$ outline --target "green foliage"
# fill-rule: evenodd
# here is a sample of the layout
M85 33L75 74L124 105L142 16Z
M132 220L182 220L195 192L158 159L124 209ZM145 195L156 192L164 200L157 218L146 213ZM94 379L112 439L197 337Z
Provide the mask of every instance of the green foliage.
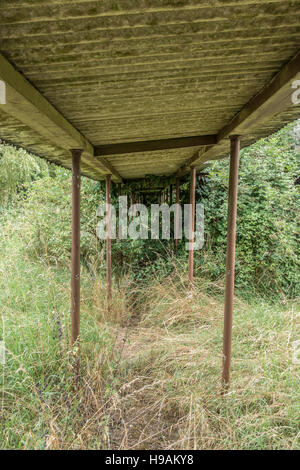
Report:
M293 125L289 125L278 133L251 146L241 152L239 183L237 237L237 263L236 282L239 287L255 288L264 293L282 292L286 295L294 296L300 294L299 210L300 209L299 186L295 182L300 173L300 159L295 147L295 141L292 133ZM223 275L225 264L227 203L229 161L216 161L212 166L205 184L198 192L198 198L203 202L205 209L206 244L204 253L198 258L200 266L205 258L206 267L200 268L214 278Z
M40 159L33 157L29 153L22 149L17 149L11 146L0 145L0 206L3 210L11 200L16 198L19 193L24 190L25 184L31 181L44 176L48 174L48 167L46 162Z
M300 312L296 302L272 303L259 299L250 303L237 299L235 308L231 389L225 397L220 394L220 378L223 323L222 319L223 299L216 290L208 295L209 282L197 278L194 297L186 295L185 276L171 276L163 283L149 280L143 284L125 284L125 290L114 283L114 302L106 320L101 316L103 305L97 306L97 300L103 293L101 277L95 284L83 265L82 272L80 387L75 386L72 365L76 349L70 349L70 275L68 266L52 266L29 255L22 236L23 225L15 213L1 218L0 235L1 274L0 281L0 338L5 342L6 364L0 366L1 410L0 449L38 450L85 449L118 449L125 444L127 449L136 449L139 443L149 449L173 448L183 441L186 449L299 449L299 418L299 382L297 364L293 363L294 345L297 341L296 319ZM124 324L115 321L116 297L123 300ZM159 257L156 266L162 270L166 267Z
M291 124L276 134L241 151L239 186L237 236L236 286L244 289L268 294L279 293L292 297L300 294L299 206L299 185L295 184L300 172L300 160L295 145L295 124ZM21 150L2 146L0 164L1 203L3 208L18 197L17 207L23 218L23 237L29 252L38 258L42 257L53 263L68 263L71 249L71 171L47 163ZM205 209L205 248L195 253L195 267L198 274L214 280L224 277L226 246L227 204L229 160L215 161L207 171L207 176L197 188L197 202L202 202ZM172 256L173 242L150 240L115 240L112 245L113 263L115 274L120 275L126 270L135 279L143 279L152 273L162 278L172 271L174 264ZM81 260L88 265L93 275L103 266L103 254L104 242L97 239L96 234L97 221L96 210L99 204L104 201L105 183L97 183L82 177L81 215ZM142 189L173 183L171 179L150 177L141 184L134 183L122 187L122 194L136 192ZM181 203L189 203L189 180L188 175L181 185ZM183 239L179 244L177 258L181 265L186 265L187 255ZM158 200L154 192L145 196L147 205ZM113 184L113 202L117 201L117 186Z
M23 235L29 250L38 257L42 256L52 263L65 263L69 258L71 247L71 172L62 168L56 168L54 174L35 181L28 186L28 192L26 200L24 202L24 231ZM104 197L99 194L97 183L86 178L82 178L81 191L81 255L84 260L97 254L99 248L96 236L96 209L102 198Z
M56 266L48 265L45 259L32 257L22 235L24 224L17 214L12 211L5 219L1 218L0 237L1 270L0 287L0 340L5 341L6 357L6 365L0 365L1 411L0 443L1 448L26 449L44 449L49 446L55 433L52 423L57 420L65 431L65 438L71 443L77 439L78 427L88 420L83 415L85 396L82 388L78 395L73 386L74 371L72 365L74 351L70 351L70 275L68 266ZM90 378L88 364L89 358L96 362L106 350L110 356L113 339L105 325L100 329L95 311L90 315L93 284L89 273L84 270L81 282L85 297L81 305L81 318L82 354L86 363L81 362L81 372ZM102 445L103 437L99 434L102 415L97 423L98 439L97 446ZM111 364L105 361L105 366L101 367L100 379L104 368ZM80 448L79 442L73 447Z
M192 448L210 448L265 449L298 448L297 394L299 389L293 347L297 342L295 323L299 310L296 302L273 302L274 294L299 295L299 187L295 183L299 175L299 160L289 128L244 150L241 155L237 241L237 285L245 292L249 290L270 295L272 301L251 298L251 302L236 301L232 370L232 387L225 400L220 396L219 381L221 363L223 294L219 296L218 283L205 280L224 278L225 262L228 177L228 161L214 162L204 184L198 187L197 200L205 205L206 241L204 249L194 254L197 274L194 296L186 296L186 273L187 253L181 241L176 259L172 252L172 241L138 240L114 241L113 251L115 275L127 270L140 283L125 280L128 290L122 291L117 282L113 283L114 302L107 322L103 316L105 301L102 276L92 279L102 265L103 243L96 238L96 208L104 199L103 186L82 177L81 218L82 291L81 314L81 386L78 393L72 386L73 375L69 325L71 222L71 172L48 164L22 151L1 147L1 182L0 245L1 265L0 294L1 324L0 339L5 341L6 361L0 378L2 394L2 426L0 430L1 447L18 449L105 448L124 444L120 426L110 426L116 419L116 408L124 418L124 435L133 435L133 449L140 442L147 442L150 448L172 448L182 441ZM117 300L121 299L123 323L113 323ZM189 180L182 183L181 202L189 202ZM167 435L173 436L170 445L165 445ZM158 424L156 428L144 426L149 422ZM178 277L169 275L173 269Z

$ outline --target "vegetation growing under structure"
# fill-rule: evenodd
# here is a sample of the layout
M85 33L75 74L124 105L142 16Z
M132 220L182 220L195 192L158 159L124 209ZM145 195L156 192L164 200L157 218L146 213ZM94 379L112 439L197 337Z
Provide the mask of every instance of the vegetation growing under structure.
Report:
M234 318L232 384L229 394L223 400L219 394L222 346L224 253L225 247L228 162L216 162L198 192L197 201L204 202L206 214L206 249L196 254L196 291L193 297L186 295L186 269L187 255L181 246L176 260L170 247L154 241L122 242L124 268L120 276L117 262L121 246L117 241L113 247L115 260L114 303L111 315L106 315L103 246L95 237L96 207L103 198L101 185L83 178L82 185L82 290L81 352L82 381L80 393L73 393L71 377L69 339L70 172L60 168L48 167L44 162L6 147L1 147L0 184L6 191L1 210L1 270L0 301L2 320L2 337L5 341L7 362L2 371L2 424L0 438L1 448L73 448L113 448L256 449L299 448L299 366L294 359L294 345L299 337L297 326L299 318L299 246L297 242L299 206L299 160L289 128L243 151L241 158L237 253L237 294ZM188 185L182 182L182 203L188 199ZM19 174L10 170L11 157L20 170ZM15 178L12 186L8 183L7 173ZM21 168L23 163L30 165L25 172Z

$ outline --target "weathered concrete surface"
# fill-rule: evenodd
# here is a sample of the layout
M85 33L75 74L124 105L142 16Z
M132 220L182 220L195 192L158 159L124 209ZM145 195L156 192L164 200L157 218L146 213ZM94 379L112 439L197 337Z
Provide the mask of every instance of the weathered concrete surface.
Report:
M105 144L198 135L218 134L233 118L279 71L298 52L300 35L300 1L276 0L171 0L124 0L120 1L56 0L11 0L0 2L0 51L76 129L91 146ZM102 179L112 166L122 178L137 178L149 174L170 174L176 171L199 150L192 148L132 155L113 156L96 160L92 151L87 151L83 161L83 171L93 178ZM51 160L70 166L69 143L58 130L56 143L40 126L48 128L42 118L40 123L34 114L5 115L5 105L1 105L0 138L22 145ZM287 122L299 116L299 108L287 102L279 111L268 117L267 123L259 118L244 141L249 143L278 129ZM217 158L227 152L228 142L222 141L207 158Z

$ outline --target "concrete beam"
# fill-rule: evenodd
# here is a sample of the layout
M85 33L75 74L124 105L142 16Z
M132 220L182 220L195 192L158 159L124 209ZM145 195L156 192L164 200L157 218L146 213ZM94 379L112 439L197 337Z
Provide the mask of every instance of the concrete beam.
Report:
M75 148L82 149L82 158L85 164L91 167L100 178L107 174L111 173L115 181L121 182L122 180L120 176L111 165L107 166L105 161L96 160L94 156L94 149L91 143L59 112L33 85L6 60L4 56L0 53L0 78L5 84L5 103L0 105L3 111L32 129L40 135L58 147L68 150Z
M216 159L221 155L225 153L228 146L227 140L230 135L248 136L256 128L259 122L261 126L271 117L289 108L292 104L292 94L295 90L292 86L293 82L300 79L300 50L278 73L259 93L250 99L250 100L232 120L218 132L216 145L202 149L189 159L177 172L179 174L187 173L191 166L202 167L205 162Z

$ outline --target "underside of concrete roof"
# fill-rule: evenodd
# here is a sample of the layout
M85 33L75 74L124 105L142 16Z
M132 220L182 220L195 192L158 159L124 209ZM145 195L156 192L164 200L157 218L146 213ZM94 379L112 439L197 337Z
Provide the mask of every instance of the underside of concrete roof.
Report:
M299 116L299 105L291 99L296 81L300 79L300 1L274 0L182 0L116 1L13 0L0 2L0 79L5 87L6 99L0 106L0 139L22 147L49 160L71 168L71 148L83 149L82 173L98 181L110 173L114 181L142 178L148 175L183 175L192 165L201 168L206 162L229 155L229 135L240 134L243 147L272 133Z

